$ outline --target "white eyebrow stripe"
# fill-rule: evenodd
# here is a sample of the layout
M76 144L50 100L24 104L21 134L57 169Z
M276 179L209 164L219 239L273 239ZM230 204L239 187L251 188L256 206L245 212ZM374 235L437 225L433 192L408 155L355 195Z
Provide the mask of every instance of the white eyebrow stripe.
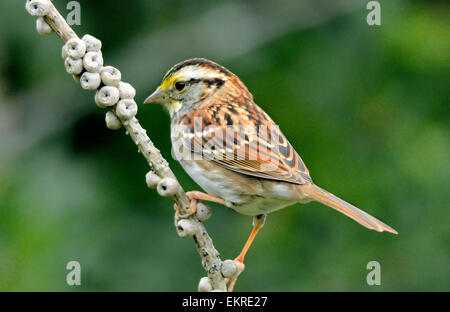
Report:
M220 71L210 70L205 69L200 66L196 65L190 65L185 67L184 67L179 71L179 75L186 80L195 79L212 79L219 78L223 80L227 80L226 76L221 72Z

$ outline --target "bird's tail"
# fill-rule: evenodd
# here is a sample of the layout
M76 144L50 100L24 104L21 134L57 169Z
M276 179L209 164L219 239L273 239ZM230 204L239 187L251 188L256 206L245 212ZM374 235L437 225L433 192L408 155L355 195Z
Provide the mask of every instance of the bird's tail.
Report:
M380 232L386 231L395 234L399 234L394 229L380 221L374 217L354 206L321 188L313 184L303 187L305 194L311 198L336 210L342 213L356 221L362 225L370 229Z

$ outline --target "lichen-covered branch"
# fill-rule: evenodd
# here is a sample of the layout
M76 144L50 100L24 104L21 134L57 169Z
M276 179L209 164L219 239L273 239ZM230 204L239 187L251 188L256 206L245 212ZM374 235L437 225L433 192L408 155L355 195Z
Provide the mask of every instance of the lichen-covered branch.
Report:
M134 100L135 90L130 84L121 81L121 72L112 66L103 66L103 56L101 52L101 41L87 34L81 40L66 22L50 0L26 0L26 9L33 16L37 17L36 26L38 33L45 35L55 32L64 43L62 54L66 71L74 76L75 80L80 82L83 89L90 90L97 90L95 97L95 103L100 107L108 109L105 119L107 127L113 130L121 129L122 125L149 164L151 171L145 176L148 186L156 189L161 196L172 198L181 214L187 214L190 204L189 200L166 161L162 156L136 118L137 106ZM201 279L198 287L199 291L226 291L225 279L237 273L232 260L222 262L210 236L202 222L209 218L211 210L205 205L199 204L196 214L185 218L175 218L175 226L179 237L192 237L195 243L207 276Z

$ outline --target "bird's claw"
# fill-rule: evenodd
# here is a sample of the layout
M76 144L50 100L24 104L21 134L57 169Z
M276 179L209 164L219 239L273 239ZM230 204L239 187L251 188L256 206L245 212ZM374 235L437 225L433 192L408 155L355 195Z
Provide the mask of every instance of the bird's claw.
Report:
M176 216L177 220L180 219L185 219L190 217L196 213L197 212L198 200L193 198L190 196L188 196L189 192L185 194L187 195L187 196L190 201L190 206L187 212L183 214L180 211L179 207L177 207L176 212Z

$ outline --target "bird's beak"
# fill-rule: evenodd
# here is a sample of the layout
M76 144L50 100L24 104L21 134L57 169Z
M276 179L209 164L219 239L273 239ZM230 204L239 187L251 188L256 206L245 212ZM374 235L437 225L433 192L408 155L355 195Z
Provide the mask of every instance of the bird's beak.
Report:
M144 102L144 104L155 103L159 103L163 104L167 99L167 96L165 92L160 89L162 88L158 87L149 97L148 96Z

